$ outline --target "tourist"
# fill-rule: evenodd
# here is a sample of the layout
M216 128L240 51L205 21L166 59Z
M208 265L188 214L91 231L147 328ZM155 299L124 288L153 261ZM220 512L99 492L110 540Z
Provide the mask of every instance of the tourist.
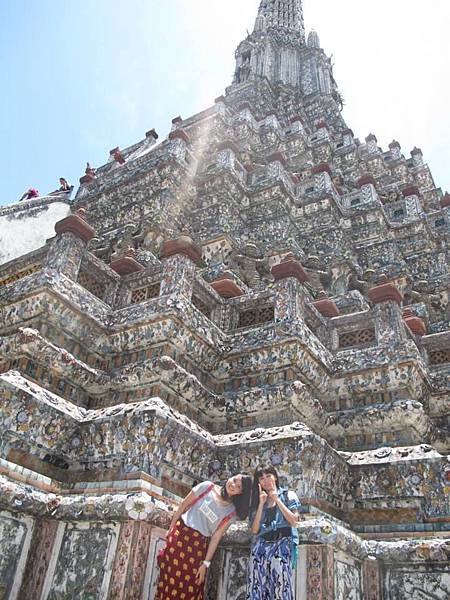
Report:
M218 545L222 537L234 519L244 520L248 517L252 484L251 477L245 474L238 474L229 478L222 487L209 481L201 482L189 493L173 516L167 536L166 546L157 557L160 571L155 600L170 600L174 598L182 598L186 600L203 600L206 574Z
M61 177L59 178L60 186L60 187L58 191L63 192L70 192L72 188L65 178Z
M28 200L38 197L39 197L39 191L34 188L29 188L22 196L19 201Z
M65 178L61 177L59 179L60 187L47 195L52 196L68 195L70 194L73 188L68 182Z
M295 565L297 556L298 534L296 527L299 518L298 511L300 504L296 493L280 487L277 473L274 467L270 465L262 465L256 469L254 477L254 484L252 496L251 519L251 529L256 538L252 546L249 564L249 576L246 600L293 600L294 596L293 587L293 569Z

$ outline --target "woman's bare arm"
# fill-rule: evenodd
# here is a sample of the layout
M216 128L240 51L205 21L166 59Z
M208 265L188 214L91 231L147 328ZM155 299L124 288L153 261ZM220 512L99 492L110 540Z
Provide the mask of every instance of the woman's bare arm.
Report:
M251 531L254 535L258 534L260 527L263 510L268 497L267 493L259 486L259 502L257 510L251 527Z
M298 511L291 511L282 501L277 494L275 498L276 491L273 495L273 499L274 499L277 506L280 510L284 517L291 526L293 526L297 523L299 519L299 515ZM269 494L269 498L270 496L272 494Z
M211 561L222 538L225 533L228 529L232 521L228 521L228 522L218 529L211 537L206 556L205 561ZM206 577L207 569L206 565L202 564L198 570L196 577L196 581L197 585L201 585L204 581Z

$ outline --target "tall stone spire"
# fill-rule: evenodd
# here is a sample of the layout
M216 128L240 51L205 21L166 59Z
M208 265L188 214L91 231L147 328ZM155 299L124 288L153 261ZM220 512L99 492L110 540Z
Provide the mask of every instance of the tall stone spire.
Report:
M302 0L261 0L253 32L239 46L236 53L236 66L233 84L240 85L263 78L272 84L285 84L297 89L305 96L313 97L315 95L334 96L339 100L337 87L333 77L331 61L320 47L319 36L314 32L310 33L306 42Z
M298 31L301 39L303 42L305 38L305 32L303 14L302 0L262 0L259 9L255 27L256 30L263 30L272 27L283 28Z

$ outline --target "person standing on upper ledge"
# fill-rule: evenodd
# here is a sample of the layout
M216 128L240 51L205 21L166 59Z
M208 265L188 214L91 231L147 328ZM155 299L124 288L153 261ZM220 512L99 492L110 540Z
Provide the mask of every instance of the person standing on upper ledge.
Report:
M68 182L65 178L61 177L59 179L60 187L49 194L50 196L61 195L69 195L71 192L73 188Z
M34 188L29 188L22 196L19 200L19 201L28 200L39 197L39 191Z

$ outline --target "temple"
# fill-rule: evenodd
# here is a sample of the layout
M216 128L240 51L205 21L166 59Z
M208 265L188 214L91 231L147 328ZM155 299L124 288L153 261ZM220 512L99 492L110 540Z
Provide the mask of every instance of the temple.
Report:
M405 154L397 140L381 149L374 134L358 140L342 116L342 98L317 33L306 35L301 0L262 0L252 33L238 46L233 82L211 107L189 118L174 117L169 136L161 140L153 129L132 147L112 149L105 165L86 168L74 201L52 195L0 208L0 600L152 600L157 573L155 555L163 543L172 510L197 480L222 481L230 472L252 471L260 461L271 462L302 501L301 542L296 573L296 600L447 600L450 595L450 472L449 455L450 329L449 286L450 196L437 187L419 147ZM251 535L247 523L232 525L215 557L208 580L208 600L244 600Z

